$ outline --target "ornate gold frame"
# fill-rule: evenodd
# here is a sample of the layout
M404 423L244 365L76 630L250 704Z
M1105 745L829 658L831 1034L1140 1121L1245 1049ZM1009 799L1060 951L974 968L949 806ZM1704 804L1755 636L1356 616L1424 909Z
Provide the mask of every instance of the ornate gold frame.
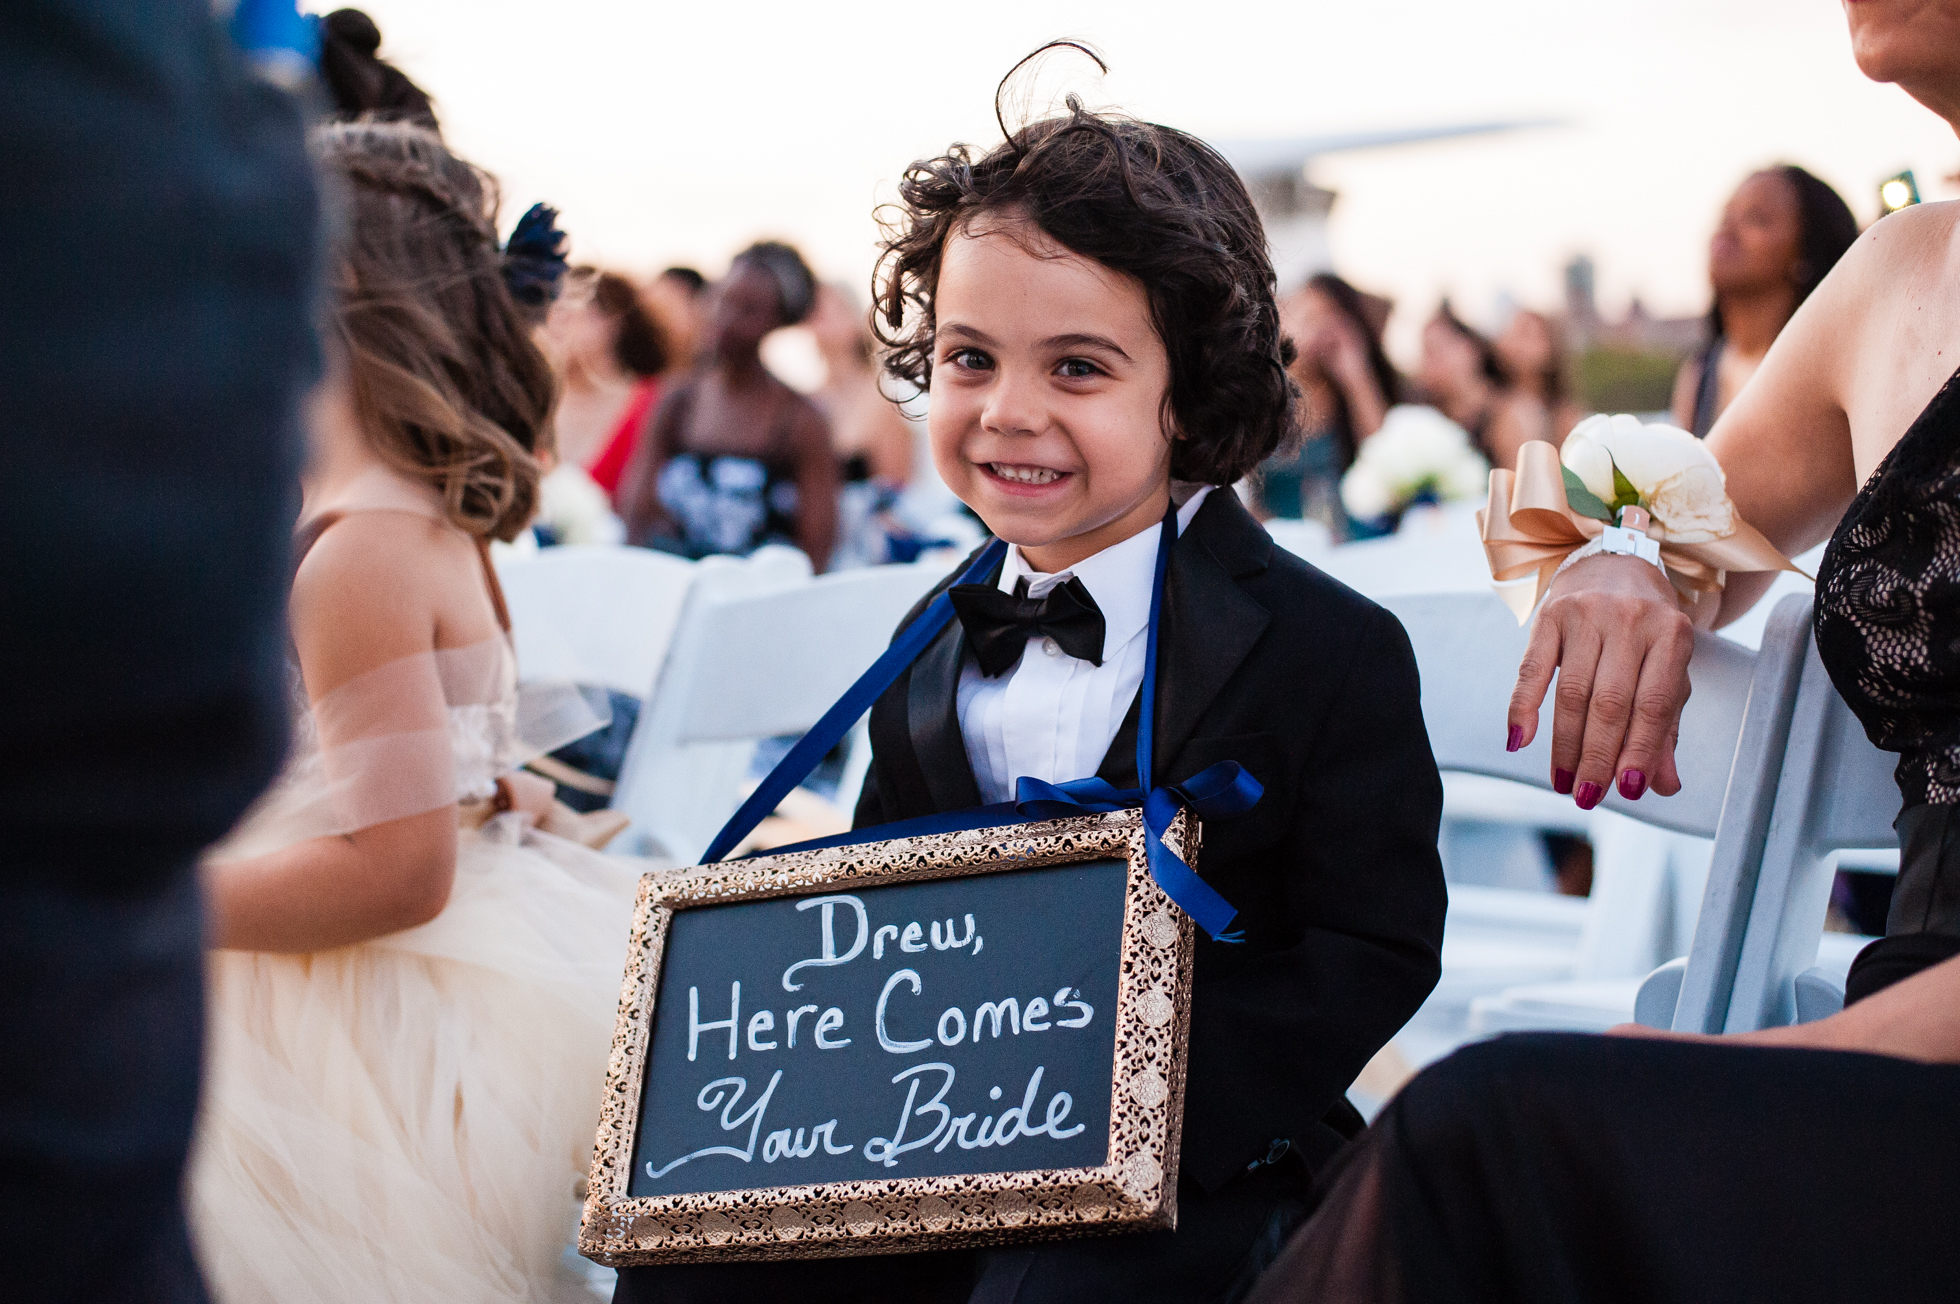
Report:
M677 876L649 874L641 881L579 1239L581 1254L610 1266L878 1254L1173 1226L1189 1026L1193 925L1153 881L1145 861L1143 824L1137 811L1121 812L767 856L694 868ZM1129 865L1118 987L1108 1160L1098 1167L845 1182L641 1198L627 1197L646 1053L668 928L676 909L813 892L843 883L870 886L1120 857ZM1181 814L1166 837L1167 845L1194 864L1200 834L1195 821Z

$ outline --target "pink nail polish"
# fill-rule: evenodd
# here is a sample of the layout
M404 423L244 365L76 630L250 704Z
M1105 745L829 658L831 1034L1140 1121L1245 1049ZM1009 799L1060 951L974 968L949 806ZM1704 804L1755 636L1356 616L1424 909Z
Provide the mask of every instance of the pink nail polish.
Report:
M1521 726L1513 724L1509 726L1507 741L1507 752L1515 752L1519 750L1523 741L1523 731Z
M1628 769L1619 778L1619 789L1623 798L1630 801L1639 799L1646 791L1647 779L1643 772L1637 769Z
M1563 768L1555 768L1553 778L1553 790L1560 795L1572 795L1575 776L1574 772Z
M1575 801L1578 807L1583 810L1591 810L1597 805L1604 795L1604 790L1597 784L1589 781L1579 785L1575 797Z

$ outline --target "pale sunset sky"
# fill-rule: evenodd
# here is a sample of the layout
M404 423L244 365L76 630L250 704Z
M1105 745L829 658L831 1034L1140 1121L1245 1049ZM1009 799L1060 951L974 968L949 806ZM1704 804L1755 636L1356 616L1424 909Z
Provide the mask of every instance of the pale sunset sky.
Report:
M1657 313L1686 315L1706 308L1704 249L1721 201L1747 171L1777 161L1801 163L1838 188L1863 222L1876 217L1878 182L1911 166L1928 200L1960 193L1943 178L1960 168L1960 142L1898 89L1866 82L1853 64L1840 6L1830 0L1461 0L1292 1L993 0L989 3L680 3L637 0L362 0L384 34L383 52L434 96L450 143L503 179L506 227L535 198L560 206L576 259L643 273L682 261L713 275L747 242L767 235L797 242L824 277L864 285L874 256L873 204L890 197L904 164L959 140L992 145L994 85L1021 55L1053 36L1086 37L1112 65L1099 97L1134 114L1223 140L1515 119L1555 119L1565 126L1321 158L1309 175L1339 193L1329 230L1337 271L1399 304L1391 340L1405 356L1417 324L1446 292L1475 319L1490 320L1505 297L1548 308L1559 303L1561 265L1576 251L1592 254L1609 315L1636 293Z

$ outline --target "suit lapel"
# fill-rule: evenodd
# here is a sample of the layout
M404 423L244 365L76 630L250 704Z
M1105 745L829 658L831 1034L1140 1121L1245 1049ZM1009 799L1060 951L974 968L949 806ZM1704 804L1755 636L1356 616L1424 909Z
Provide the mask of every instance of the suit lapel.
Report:
M1211 703L1259 639L1271 618L1269 611L1242 589L1235 577L1264 570L1272 546L1270 537L1249 515L1229 488L1214 491L1172 550L1165 593L1160 640L1154 747L1155 780L1161 781L1198 726Z
M961 810L981 805L981 798L961 733L958 716L958 687L965 651L964 630L956 618L943 629L911 667L907 692L907 724L913 751L935 811Z
M1140 693L1134 697L1095 775L1120 789L1131 789L1140 786L1135 763L1137 736L1139 729Z

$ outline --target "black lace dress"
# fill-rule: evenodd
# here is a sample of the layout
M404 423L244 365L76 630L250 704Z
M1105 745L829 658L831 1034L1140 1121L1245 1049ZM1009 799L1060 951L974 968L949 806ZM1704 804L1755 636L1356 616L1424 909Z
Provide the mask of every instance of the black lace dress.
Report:
M1254 1304L1629 1301L1926 1302L1960 1300L1960 1273L1950 1252L1952 1212L1960 1201L1960 1067L1857 1054L1556 1034L1519 1034L1468 1047L1415 1077L1338 1166L1324 1200L1253 1294ZM1856 998L1960 951L1960 689L1960 373L1922 412L1847 511L1820 566L1816 616L1819 650L1834 683L1877 746L1900 753L1902 870L1884 938L1863 953L1847 990Z
M1847 999L1857 999L1960 951L1960 826L1952 819L1960 796L1960 374L1956 374L1915 421L1851 504L1827 548L1818 578L1816 628L1819 653L1836 687L1878 747L1901 755L1895 774L1904 802L1896 824L1902 847L1901 872L1887 919L1887 938L1862 953L1847 985Z

